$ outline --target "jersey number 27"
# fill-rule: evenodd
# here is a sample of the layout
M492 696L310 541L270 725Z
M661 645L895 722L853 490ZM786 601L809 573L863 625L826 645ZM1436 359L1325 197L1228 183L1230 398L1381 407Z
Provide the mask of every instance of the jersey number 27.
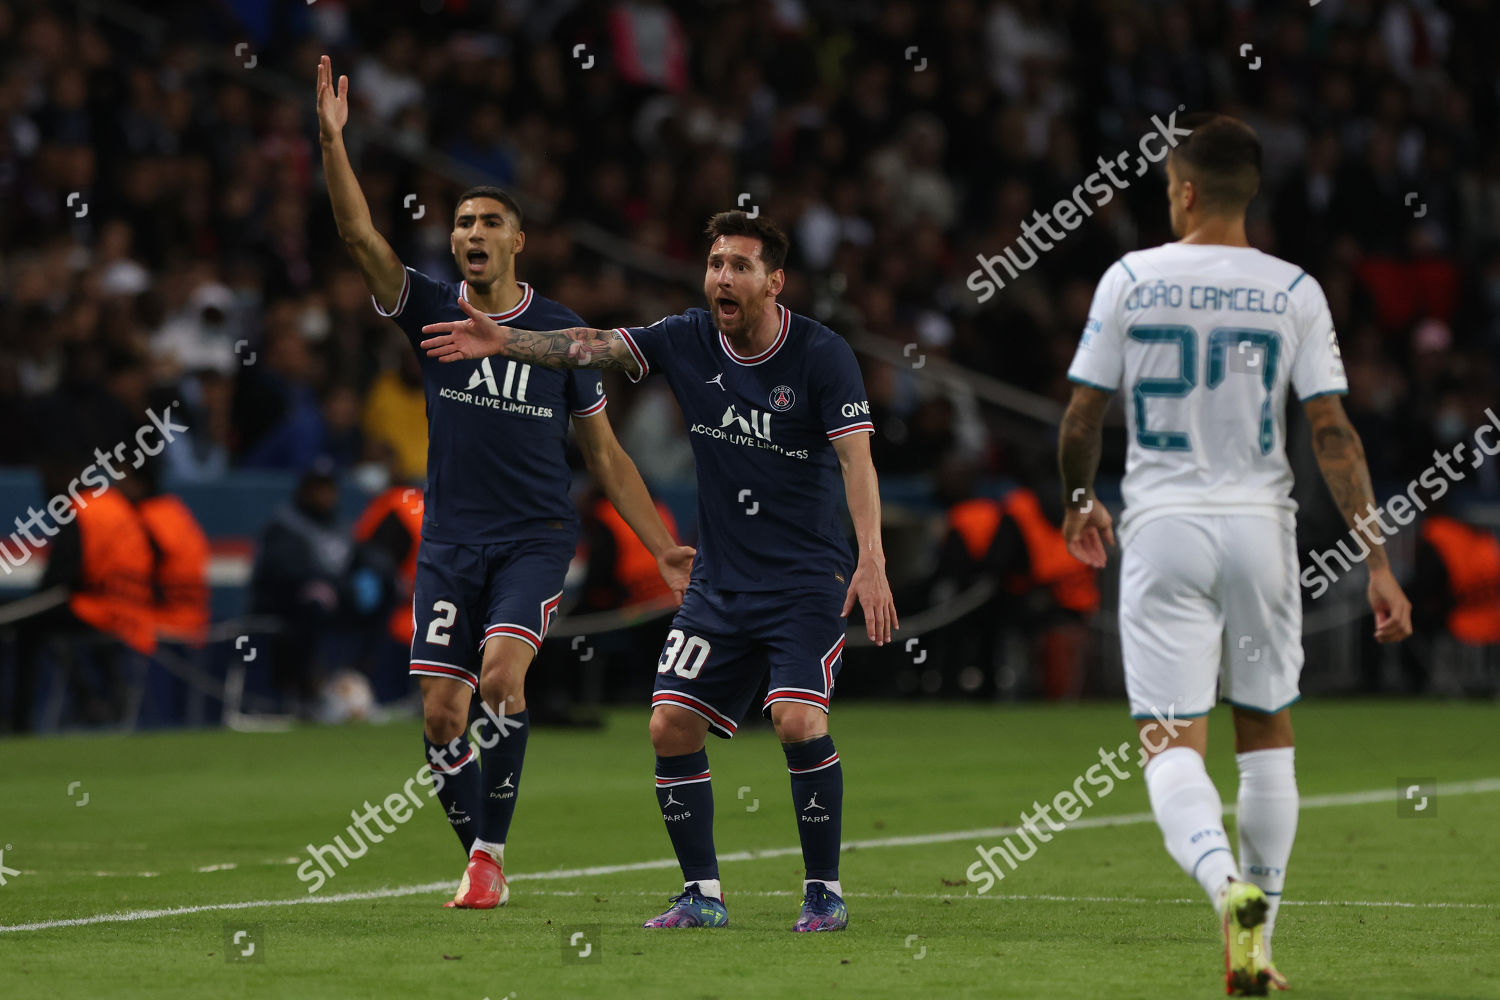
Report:
M1132 388L1137 443L1145 448L1170 451L1192 451L1192 443L1187 432L1164 429L1147 429L1146 409L1149 398L1184 398L1197 386L1198 334L1189 326L1132 326L1126 333L1131 339L1144 344L1176 344L1179 349L1179 375L1171 378L1142 378ZM1236 359L1234 370L1260 374L1266 394L1261 407L1259 426L1259 446L1262 454L1269 454L1274 445L1274 425L1271 404L1280 350L1280 337L1275 331L1234 327L1217 327L1209 333L1206 372L1207 390L1213 390L1224 382L1229 360Z

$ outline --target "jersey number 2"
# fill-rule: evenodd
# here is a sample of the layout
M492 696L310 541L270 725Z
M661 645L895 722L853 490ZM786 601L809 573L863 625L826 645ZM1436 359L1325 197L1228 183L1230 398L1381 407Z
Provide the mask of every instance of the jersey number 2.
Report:
M673 628L668 634L658 666L658 673L664 674L670 671L685 679L693 679L699 674L711 652L711 644L698 636L687 636L681 629Z
M1146 426L1146 409L1149 398L1184 398L1197 386L1197 332L1188 326L1135 326L1127 331L1131 339L1147 344L1174 344L1179 350L1179 375L1171 378L1144 378L1137 381L1132 394L1135 410L1136 440L1143 448L1171 451L1192 451L1191 439L1185 431L1150 429ZM1260 410L1259 445L1262 454L1269 454L1274 444L1274 422L1271 407L1279 354L1280 338L1273 330L1219 327L1211 331L1208 340L1206 386L1211 391L1225 381L1227 362L1231 359L1242 359L1234 370L1260 374L1266 394Z
M444 600L439 600L433 604L433 612L437 615L430 623L426 635L426 642L433 645L448 646L451 640L451 636L443 631L453 625L456 618L457 609L454 603Z

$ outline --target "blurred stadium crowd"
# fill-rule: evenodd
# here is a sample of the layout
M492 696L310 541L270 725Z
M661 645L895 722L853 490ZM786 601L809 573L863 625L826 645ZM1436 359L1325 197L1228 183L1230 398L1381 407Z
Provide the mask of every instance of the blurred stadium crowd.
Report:
M447 239L453 194L474 180L513 188L528 213L519 276L600 326L645 322L700 302L701 227L710 213L752 203L793 236L785 303L846 333L864 331L911 357L938 357L1057 403L1097 276L1125 251L1170 239L1159 171L1140 178L986 303L964 283L979 258L1014 244L1033 211L1065 197L1101 157L1134 148L1156 114L1210 108L1245 118L1260 132L1267 162L1250 234L1256 246L1305 266L1327 291L1350 375L1349 412L1365 439L1376 483L1403 483L1429 465L1432 451L1469 437L1500 394L1500 9L1485 0L1324 0L1315 7L1206 2L1124 4L1102 0L781 0L707 4L650 0L360 0L103 3L0 2L0 422L0 466L84 465L92 448L126 439L148 407L178 400L187 431L164 452L158 476L167 487L220 480L233 469L332 470L370 488L422 479L426 438L419 370L397 327L377 316L336 235L321 180L312 97L318 55L349 75L355 108L346 134L377 225L410 267L449 276ZM1029 482L1050 506L1052 430L984 402L984 392L865 353L882 476L920 477L936 502L967 500L973 477ZM610 412L649 483L691 481L692 459L668 391L612 385ZM1313 536L1342 532L1309 462L1299 461L1299 493ZM1500 499L1494 462L1465 483L1464 496Z

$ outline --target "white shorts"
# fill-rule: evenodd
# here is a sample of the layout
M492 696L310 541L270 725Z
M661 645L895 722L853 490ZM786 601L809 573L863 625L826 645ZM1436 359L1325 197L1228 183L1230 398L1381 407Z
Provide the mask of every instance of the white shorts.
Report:
M1237 706L1268 713L1279 711L1298 700L1302 664L1301 607L1294 531L1278 518L1252 515L1175 514L1162 516L1139 526L1124 549L1121 572L1120 626L1126 686L1133 718L1204 716L1219 697Z

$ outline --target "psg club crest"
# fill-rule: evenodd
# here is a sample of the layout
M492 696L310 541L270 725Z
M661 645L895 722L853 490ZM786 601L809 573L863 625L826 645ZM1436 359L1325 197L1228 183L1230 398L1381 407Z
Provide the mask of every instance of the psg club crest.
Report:
M771 390L769 404L774 411L784 412L790 409L795 403L795 393L789 386L780 385Z

